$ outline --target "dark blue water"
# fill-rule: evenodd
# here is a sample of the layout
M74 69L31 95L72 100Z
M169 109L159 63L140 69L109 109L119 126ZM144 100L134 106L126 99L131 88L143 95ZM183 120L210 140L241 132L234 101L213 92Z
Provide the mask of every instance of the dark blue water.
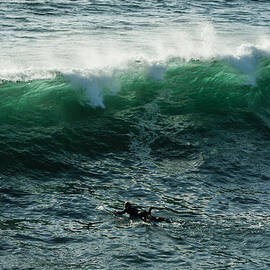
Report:
M269 165L270 151L269 121L270 113L270 4L266 1L128 1L57 1L5 1L0 3L0 242L0 269L186 269L261 269L269 269L270 235L270 169ZM147 223L140 220L130 220L128 216L114 216L113 211L122 209L125 201L129 201L140 209L156 206L152 214L170 219L171 223Z

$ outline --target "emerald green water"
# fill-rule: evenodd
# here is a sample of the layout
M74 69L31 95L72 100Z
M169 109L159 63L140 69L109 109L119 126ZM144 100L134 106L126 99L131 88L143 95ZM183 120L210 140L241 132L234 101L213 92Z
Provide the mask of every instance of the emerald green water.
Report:
M269 103L269 58L263 58L258 65L258 78L255 85L249 85L247 75L242 74L231 65L223 61L202 61L181 62L175 61L168 63L162 74L162 80L154 80L143 72L144 67L140 64L132 68L116 72L109 82L102 77L93 79L88 79L85 83L81 83L81 77L75 77L80 83L74 84L74 78L64 74L56 74L54 79L47 79L22 82L15 82L3 81L0 87L1 102L0 109L2 133L3 157L13 156L14 162L17 163L17 153L25 163L41 162L35 158L40 153L51 155L56 152L60 154L64 151L91 154L101 151L103 153L128 151L133 137L140 136L140 132L147 134L149 142L159 149L161 141L165 139L167 146L174 143L172 137L181 130L183 133L193 128L195 132L200 129L210 129L215 130L221 128L229 129L237 127L251 129L268 129L268 122L264 120L268 117ZM89 86L99 84L96 89L97 95L88 96ZM117 82L118 90L113 92L111 86ZM92 106L96 98L102 107ZM3 159L12 166L8 159ZM48 162L45 158L44 163Z
M0 270L26 269L187 269L233 269L238 270L269 269L269 243L270 175L269 98L270 88L269 5L267 1L147 1L56 1L5 1L0 3L0 239ZM125 200L142 209L155 205L154 215L168 218L173 222L152 224L113 215L113 211L122 209Z

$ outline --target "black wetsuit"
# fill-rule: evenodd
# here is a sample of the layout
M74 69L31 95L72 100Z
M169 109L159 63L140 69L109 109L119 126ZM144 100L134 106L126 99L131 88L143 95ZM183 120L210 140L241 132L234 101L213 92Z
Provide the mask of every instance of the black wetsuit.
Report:
M140 213L136 207L130 205L130 203L125 203L125 206L123 210L121 211L115 211L114 214L119 215L125 214L126 213L130 215L130 218L140 218L141 214Z
M129 214L129 215L131 219L138 218L144 221L149 223L152 222L166 222L170 223L171 221L168 219L162 217L158 217L152 216L151 212L153 208L154 207L150 207L148 211L139 211L136 207L132 206L129 202L126 202L122 211L115 211L114 214L119 215L125 214L125 213Z

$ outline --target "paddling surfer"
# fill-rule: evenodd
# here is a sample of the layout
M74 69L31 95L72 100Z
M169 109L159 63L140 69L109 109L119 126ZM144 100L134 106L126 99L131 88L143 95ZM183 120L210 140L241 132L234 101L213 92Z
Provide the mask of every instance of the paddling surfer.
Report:
M125 202L124 207L125 208L121 211L114 211L114 214L117 215L129 214L130 218L133 219L138 218L144 221L149 223L152 222L166 222L170 223L171 221L168 219L161 217L156 217L151 214L151 212L154 208L153 206L149 207L148 211L139 211L136 207L132 205L128 202Z

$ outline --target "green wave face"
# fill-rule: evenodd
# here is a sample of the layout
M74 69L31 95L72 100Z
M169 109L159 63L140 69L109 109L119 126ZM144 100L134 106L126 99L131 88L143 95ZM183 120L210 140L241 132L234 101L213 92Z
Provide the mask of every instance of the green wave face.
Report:
M72 153L89 154L104 151L108 152L130 150L132 138L139 136L150 145L160 147L159 139L165 140L167 144L174 143L171 139L175 134L192 129L196 130L202 128L216 128L221 124L231 123L255 127L258 123L268 126L270 82L270 58L260 58L256 71L256 84L250 84L248 75L241 72L226 61L192 61L186 62L180 59L170 59L166 64L145 67L143 63L137 62L127 69L115 71L110 79L104 76L87 79L74 75L57 74L54 79L19 82L3 81L0 86L0 110L1 148L0 155L4 166L20 161L25 166L41 167L53 160L52 155L57 155L63 153Z
M161 79L153 79L145 70L143 65L138 64L127 70L115 72L113 80L121 84L116 94L110 91L112 81L108 83L100 79L98 87L91 84L92 80L86 80L86 83L78 83L74 84L64 75L58 74L54 79L17 82L4 81L0 86L0 111L1 123L43 126L59 124L63 122L82 120L92 115L101 114L137 108L148 103L156 103L164 114L206 113L217 114L224 113L228 114L244 110L268 109L268 99L270 75L270 58L265 58L260 63L257 73L256 85L250 85L246 74L241 73L236 69L224 61L214 61L206 62L196 61L184 62L178 59L169 60L162 72ZM102 98L102 106L92 104L91 99ZM89 96L90 91L99 93Z
M76 118L76 109L80 109L76 92L72 88L69 84L64 81L63 77L58 76L53 80L38 80L27 82L3 82L0 86L1 104L0 102L1 123L22 125L27 126L43 126L54 125L58 123L69 119ZM72 114L73 111L74 117Z
M149 103L156 103L163 115L207 114L215 118L222 114L232 116L237 113L260 112L269 108L270 72L269 58L263 58L259 63L256 70L256 82L251 84L249 74L243 73L225 61L212 61L204 62L198 61L182 62L178 59L173 59L168 63L161 80L154 80L148 76L139 72L134 74L124 74L121 78L121 90L115 98L106 97L106 108L110 109L116 99L120 103L125 104L127 108L142 106ZM116 105L116 109L121 107Z

